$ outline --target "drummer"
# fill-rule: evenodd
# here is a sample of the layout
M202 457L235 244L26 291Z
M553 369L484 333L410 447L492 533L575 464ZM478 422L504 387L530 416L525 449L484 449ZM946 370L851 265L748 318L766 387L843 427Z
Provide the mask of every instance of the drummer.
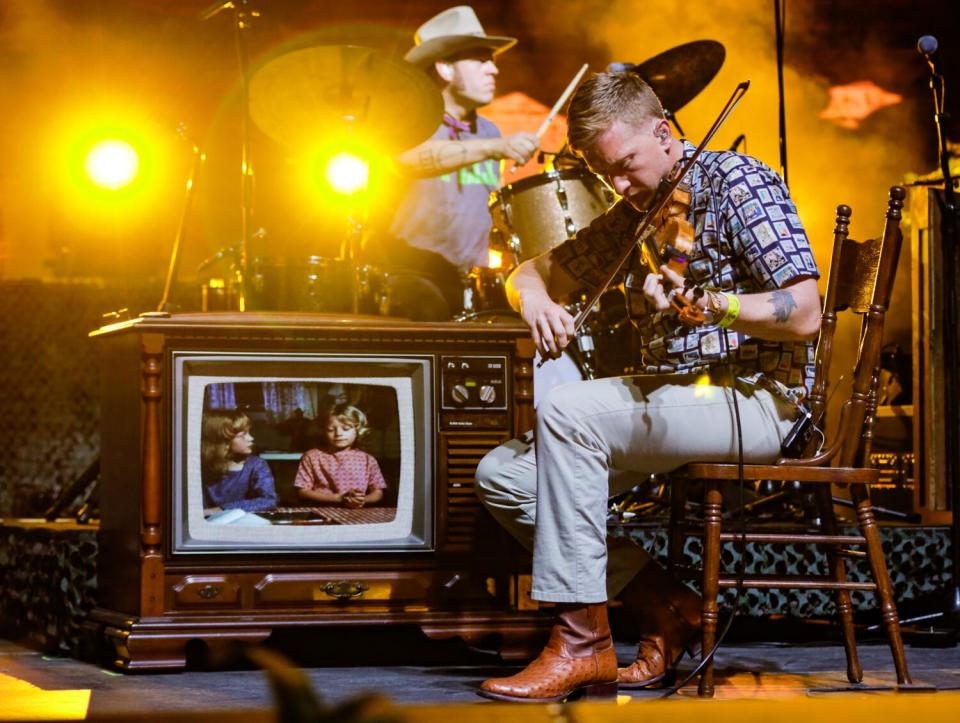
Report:
M420 26L415 36L415 46L406 53L405 60L427 72L439 87L444 103L444 118L430 139L394 159L401 173L410 178L410 184L397 205L386 239L380 239L378 252L393 277L407 280L393 289L393 312L418 320L446 320L461 310L463 305L463 279L472 267L488 265L488 237L492 225L487 205L490 193L500 187L500 160L509 159L523 164L537 152L540 140L534 133L522 132L503 137L496 125L476 113L493 100L498 72L497 56L517 43L515 38L487 35L471 6L459 6L443 11Z

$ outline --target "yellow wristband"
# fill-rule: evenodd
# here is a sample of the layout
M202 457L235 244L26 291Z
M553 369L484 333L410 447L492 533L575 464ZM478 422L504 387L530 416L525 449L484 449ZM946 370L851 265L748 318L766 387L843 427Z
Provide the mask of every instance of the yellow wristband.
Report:
M723 316L717 321L717 325L722 328L728 328L736 321L739 316L741 306L739 298L735 294L727 293L722 294L727 300L727 309Z

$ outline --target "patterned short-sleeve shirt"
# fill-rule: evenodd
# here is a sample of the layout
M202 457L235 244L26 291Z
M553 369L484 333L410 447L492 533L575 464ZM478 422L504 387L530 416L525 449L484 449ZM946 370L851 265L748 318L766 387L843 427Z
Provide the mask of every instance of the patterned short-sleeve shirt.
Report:
M317 449L311 449L302 456L293 486L310 490L325 489L338 493L343 493L353 490L365 495L373 489L386 489L386 484L376 459L365 451L354 449L347 449L332 453Z
M803 278L820 278L810 245L789 193L777 174L759 160L738 153L705 151L683 181L689 184L691 195L689 219L695 231L694 247L688 257L687 276L705 288L742 294L776 290ZM640 337L641 369L648 373L699 373L722 361L729 360L738 376L750 376L761 372L800 394L810 389L813 381L813 342L771 342L710 324L692 328L680 323L674 314L652 313L636 314L637 304L628 303ZM596 288L623 253L640 220L640 214L623 200L552 252L552 259L575 279ZM636 252L619 280L636 278L629 286L639 290L648 270ZM684 140L685 159L696 149Z

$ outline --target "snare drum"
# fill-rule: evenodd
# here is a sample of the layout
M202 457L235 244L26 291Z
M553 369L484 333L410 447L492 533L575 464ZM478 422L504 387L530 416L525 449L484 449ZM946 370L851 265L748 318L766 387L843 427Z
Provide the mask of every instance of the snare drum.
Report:
M514 255L518 263L545 252L571 237L610 207L614 201L614 195L596 176L581 168L547 172L520 180L491 194L490 209L493 224L491 245L503 247Z

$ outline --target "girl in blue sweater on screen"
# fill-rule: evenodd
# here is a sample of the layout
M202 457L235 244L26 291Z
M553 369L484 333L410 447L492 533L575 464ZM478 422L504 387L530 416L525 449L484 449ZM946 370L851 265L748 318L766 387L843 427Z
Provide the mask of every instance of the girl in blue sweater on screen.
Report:
M273 476L266 462L252 453L254 439L250 432L250 419L241 410L218 410L204 415L202 426L201 457L203 472L203 493L204 515L208 516L222 510L239 509L248 512L264 511L277 507L277 498Z

